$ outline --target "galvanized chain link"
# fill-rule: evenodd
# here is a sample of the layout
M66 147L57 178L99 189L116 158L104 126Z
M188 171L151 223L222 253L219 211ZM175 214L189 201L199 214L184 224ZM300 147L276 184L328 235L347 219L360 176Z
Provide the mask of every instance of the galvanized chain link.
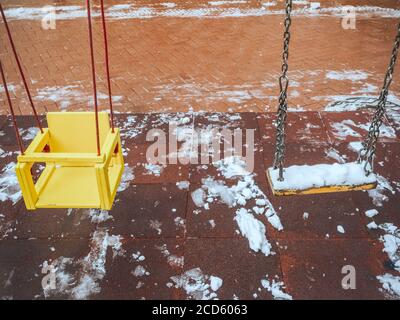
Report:
M367 176L373 172L373 165L376 149L377 140L378 140L380 132L380 128L383 122L386 110L386 105L387 97L389 92L389 88L393 78L393 74L398 53L400 45L400 22L397 29L397 34L394 45L389 65L384 79L384 83L379 97L379 101L371 124L370 126L368 135L366 139L363 143L363 147L359 154L358 163L365 162L364 170Z
M277 127L276 134L276 142L275 157L273 165L274 169L279 169L279 180L282 181L284 180L283 175L283 167L285 152L285 129L287 114L287 92L289 81L287 74L289 66L288 65L289 54L290 30L291 22L292 0L286 0L285 8L286 14L284 25L285 29L284 34L284 41L283 52L282 56L283 60L282 69L281 68L282 73L279 79L280 91L279 100L279 104L276 123Z

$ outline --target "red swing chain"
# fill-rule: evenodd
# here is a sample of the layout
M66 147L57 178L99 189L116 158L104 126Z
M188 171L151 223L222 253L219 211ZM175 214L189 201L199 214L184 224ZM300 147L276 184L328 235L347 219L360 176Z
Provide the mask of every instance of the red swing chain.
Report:
M89 36L90 48L91 59L92 71L93 91L94 97L95 117L96 127L96 134L97 150L97 154L100 155L100 141L99 132L98 111L97 93L96 80L96 74L94 57L93 40L92 30L91 17L90 0L86 0L87 9L88 23Z
M112 133L114 133L114 118L112 100L111 83L110 79L109 62L108 45L107 32L105 19L104 8L104 2L105 1L101 0L101 10L102 22L104 39L105 55L106 70L107 74L108 89L109 99L111 123Z
M5 26L7 33L13 52L15 58L17 63L21 78L22 78L24 86L30 102L31 106L39 128L41 133L43 133L43 129L40 123L40 121L33 102L28 85L18 56L16 50L11 33L9 29L9 28L1 3L0 4L0 10ZM15 129L18 131L18 128Z
M86 0L88 16L88 23L90 46L91 61L92 67L93 89L95 110L96 128L96 132L97 150L99 156L100 154L100 141L99 134L98 111L97 91L96 80L96 73L94 57L93 39L91 17L91 11L90 0ZM107 77L108 90L109 98L110 109L111 123L112 132L114 133L114 117L112 101L111 84L110 78L109 63L108 45L107 32L105 20L104 6L104 2L105 1L101 0L101 11L102 21L104 40L105 54L105 58Z
M21 138L19 132L13 107L12 103L8 89L7 85L4 71L2 66L1 59L0 62L0 70L3 84L4 88L7 98L11 115L12 115L12 119L16 135L17 140L20 150L21 154L24 155L24 149Z

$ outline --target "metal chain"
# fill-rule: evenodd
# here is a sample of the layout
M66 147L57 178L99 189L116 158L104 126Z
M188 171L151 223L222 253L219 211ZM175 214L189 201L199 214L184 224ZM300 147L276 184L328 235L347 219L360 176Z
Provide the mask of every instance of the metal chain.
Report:
M397 29L397 36L396 36L389 65L385 76L383 86L379 97L379 101L371 124L370 126L368 135L366 139L363 143L363 147L359 154L358 163L365 162L364 170L367 176L373 172L373 165L376 149L377 140L378 140L380 132L380 128L383 122L386 110L386 103L390 85L393 78L393 74L397 57L398 52L400 45L400 22Z
M279 104L277 116L277 120L276 125L277 125L275 157L273 165L274 169L279 168L279 181L283 181L283 167L285 152L285 129L287 114L287 92L289 81L287 74L289 66L288 67L289 50L290 34L291 18L292 4L292 0L286 0L285 8L286 14L284 25L285 29L284 34L284 41L283 52L282 56L283 60L282 68L281 69L282 73L279 79L280 91L279 100Z

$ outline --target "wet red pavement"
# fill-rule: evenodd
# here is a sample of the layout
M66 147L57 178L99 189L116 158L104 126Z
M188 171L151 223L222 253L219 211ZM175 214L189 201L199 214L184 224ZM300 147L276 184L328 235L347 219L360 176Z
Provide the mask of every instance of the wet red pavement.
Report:
M251 113L231 114L188 113L184 114L117 114L117 121L121 129L126 163L135 175L125 179L125 189L117 193L116 201L107 218L100 218L86 210L48 210L26 211L21 199L14 204L9 200L2 201L0 220L0 299L66 299L77 298L100 299L180 299L212 297L206 289L199 289L193 294L181 283L188 279L203 284L209 283L211 275L223 279L222 286L214 292L219 299L273 299L271 293L262 287L261 280L266 279L284 282L282 290L296 299L374 299L395 298L383 290L376 277L387 273L398 275L380 240L384 230L369 230L366 225L372 221L380 224L389 222L399 226L400 172L396 168L399 162L400 139L398 133L382 140L379 144L375 171L387 180L389 186L381 184L376 195L360 192L292 197L273 197L264 174L273 157L272 114ZM213 165L168 165L158 174L146 170L146 150L150 143L145 138L147 131L154 128L167 129L168 123L185 117L189 118L180 127L191 126L198 130L209 124L218 127L255 129L256 160L254 181L275 209L283 225L283 231L275 230L264 215L256 216L266 227L266 236L272 247L273 254L268 256L250 249L248 240L239 233L234 213L241 207L230 207L220 201L210 203L208 210L196 206L190 194L202 185L202 179L209 175L224 180ZM332 163L336 161L328 151L336 150L336 154L351 161L356 159L356 153L348 147L355 137L338 134L335 125L346 120L354 120L360 133L365 135L366 131L359 128L368 123L369 118L357 112L333 113L319 112L289 114L288 164ZM6 165L14 161L17 154L10 124L1 116L1 149L12 154L3 154L0 160L2 170L0 179L4 177ZM41 283L44 276L42 270L43 262L58 261L56 289L44 292ZM354 266L356 273L356 289L343 290L342 285L342 268L346 265ZM32 118L25 116L18 119L24 129L32 126ZM363 212L375 208L380 212L376 217L368 218ZM194 277L184 273L201 268L201 277ZM396 125L390 117L384 125L393 129ZM243 208L250 209L255 205L252 199ZM14 194L19 191L10 187L6 194ZM224 179L227 184L234 184L235 180ZM343 226L345 233L338 232L338 226Z

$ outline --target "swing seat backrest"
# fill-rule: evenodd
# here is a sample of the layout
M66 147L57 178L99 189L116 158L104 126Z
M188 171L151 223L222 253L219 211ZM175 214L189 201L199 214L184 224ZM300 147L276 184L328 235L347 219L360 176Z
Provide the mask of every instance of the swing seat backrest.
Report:
M50 148L51 152L70 153L97 153L96 131L95 112L49 112L47 115L47 120L50 136ZM98 112L100 146L103 146L105 139L110 130L110 126L108 114L105 112Z

